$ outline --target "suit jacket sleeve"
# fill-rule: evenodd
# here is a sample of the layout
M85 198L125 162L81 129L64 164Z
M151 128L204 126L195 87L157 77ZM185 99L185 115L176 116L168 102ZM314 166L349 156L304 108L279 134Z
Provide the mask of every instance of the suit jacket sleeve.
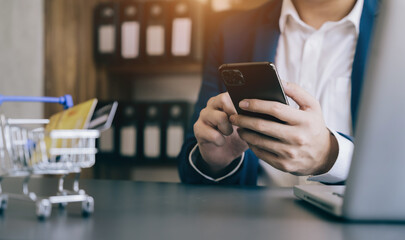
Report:
M223 62L223 46L224 40L223 31L219 30L209 45L204 66L203 75L203 79L198 98L191 121L190 127L187 133L186 138L181 151L178 157L180 180L185 183L202 184L228 184L251 185L255 185L257 181L258 167L258 160L254 153L249 150L245 153L245 157L240 169L232 175L216 183L205 178L195 171L189 162L189 156L192 149L197 142L194 135L193 128L194 123L197 121L200 112L206 105L208 99L221 93L226 91L225 87L218 77L217 69Z

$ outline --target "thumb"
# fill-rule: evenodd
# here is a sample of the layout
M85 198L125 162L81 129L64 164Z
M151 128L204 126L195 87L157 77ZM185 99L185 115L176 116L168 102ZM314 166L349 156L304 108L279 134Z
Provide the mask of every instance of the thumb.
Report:
M317 108L319 104L317 100L305 90L301 87L295 83L283 82L283 86L285 94L289 97L293 99L300 107L301 110L313 109Z

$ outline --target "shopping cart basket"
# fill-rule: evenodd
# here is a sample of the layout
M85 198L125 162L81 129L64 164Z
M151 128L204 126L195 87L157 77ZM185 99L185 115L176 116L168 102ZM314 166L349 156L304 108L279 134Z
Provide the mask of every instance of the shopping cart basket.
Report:
M81 169L93 166L95 162L95 155L97 151L95 145L95 139L99 137L99 130L53 130L49 133L45 132L44 127L50 121L47 119L12 119L0 114L0 214L6 209L9 198L30 201L36 204L36 215L41 219L47 219L51 214L52 204L59 204L61 208L72 202L82 202L82 214L86 216L92 213L94 209L94 202L93 198L85 193L85 191L79 188L79 179ZM54 196L39 197L36 193L30 191L28 185L31 176L45 174L60 175L58 187ZM3 102L14 101L58 103L63 105L65 109L73 106L73 102L71 96L67 95L58 98L48 97L28 97L4 96L0 95L0 107ZM4 177L23 177L22 190L22 194L8 193L2 193L1 182ZM64 181L67 175L72 173L75 174L72 189L70 190L64 188Z

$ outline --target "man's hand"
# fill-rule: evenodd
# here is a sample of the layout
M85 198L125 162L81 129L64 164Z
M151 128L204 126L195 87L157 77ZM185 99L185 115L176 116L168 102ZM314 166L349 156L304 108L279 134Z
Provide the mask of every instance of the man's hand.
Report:
M200 113L199 119L197 121L194 125L194 133L198 143L199 150L203 159L211 167L210 171L213 173L219 172L227 166L234 160L242 155L243 152L247 150L248 146L239 136L238 132L234 130L238 129L230 123L229 116L237 113L230 98L228 93L223 93L214 97L213 97L207 102L207 106Z
M230 118L232 124L239 127L238 131L241 138L246 141L256 156L265 161L277 169L297 175L316 175L328 172L332 167L336 160L338 152L338 147L337 140L328 129L325 124L319 102L296 84L287 83L283 85L286 95L290 97L298 104L300 108L296 109L287 105L277 102L252 99L247 99L240 102L239 106L244 110L271 115L285 122L284 124L276 122L234 114Z

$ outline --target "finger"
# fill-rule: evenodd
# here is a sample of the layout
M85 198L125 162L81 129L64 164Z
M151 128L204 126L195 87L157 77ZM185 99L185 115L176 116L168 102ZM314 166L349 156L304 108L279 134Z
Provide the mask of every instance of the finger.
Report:
M194 133L196 138L198 139L199 143L203 143L205 142L212 143L219 147L225 144L225 138L221 133L214 129L212 127L205 124L201 121L197 121L194 126Z
M277 155L273 153L257 147L255 146L251 146L249 145L250 148L255 154L258 158L264 161L275 168L283 171L283 166L280 162L281 160Z
M212 108L217 110L221 110L228 114L229 115L236 114L236 110L228 93L229 92L225 92L209 99L207 103L207 107Z
M289 137L291 134L291 126L290 126L276 122L271 121L242 115L233 115L229 118L232 124L241 128L249 129L256 132L275 138L284 142L288 142Z
M299 123L302 118L303 113L302 112L287 105L279 102L262 100L256 99L245 99L238 104L240 108L247 111L260 113L272 116L278 119L288 123L292 125Z
M214 128L214 129L218 129L223 135L228 136L233 132L232 124L230 122L228 116L225 112L222 111L209 109L206 108L201 111L200 116L201 120L206 124Z
M287 147L285 143L283 143L276 139L260 134L257 133L250 130L244 129L239 128L238 131L240 137L249 144L249 145L258 147L264 150L274 153L278 156L286 157L285 150L288 146Z
M301 110L314 109L316 109L319 105L318 101L306 91L302 88L296 84L292 83L285 82L283 86L284 86L284 90L285 94L291 98L299 105Z

